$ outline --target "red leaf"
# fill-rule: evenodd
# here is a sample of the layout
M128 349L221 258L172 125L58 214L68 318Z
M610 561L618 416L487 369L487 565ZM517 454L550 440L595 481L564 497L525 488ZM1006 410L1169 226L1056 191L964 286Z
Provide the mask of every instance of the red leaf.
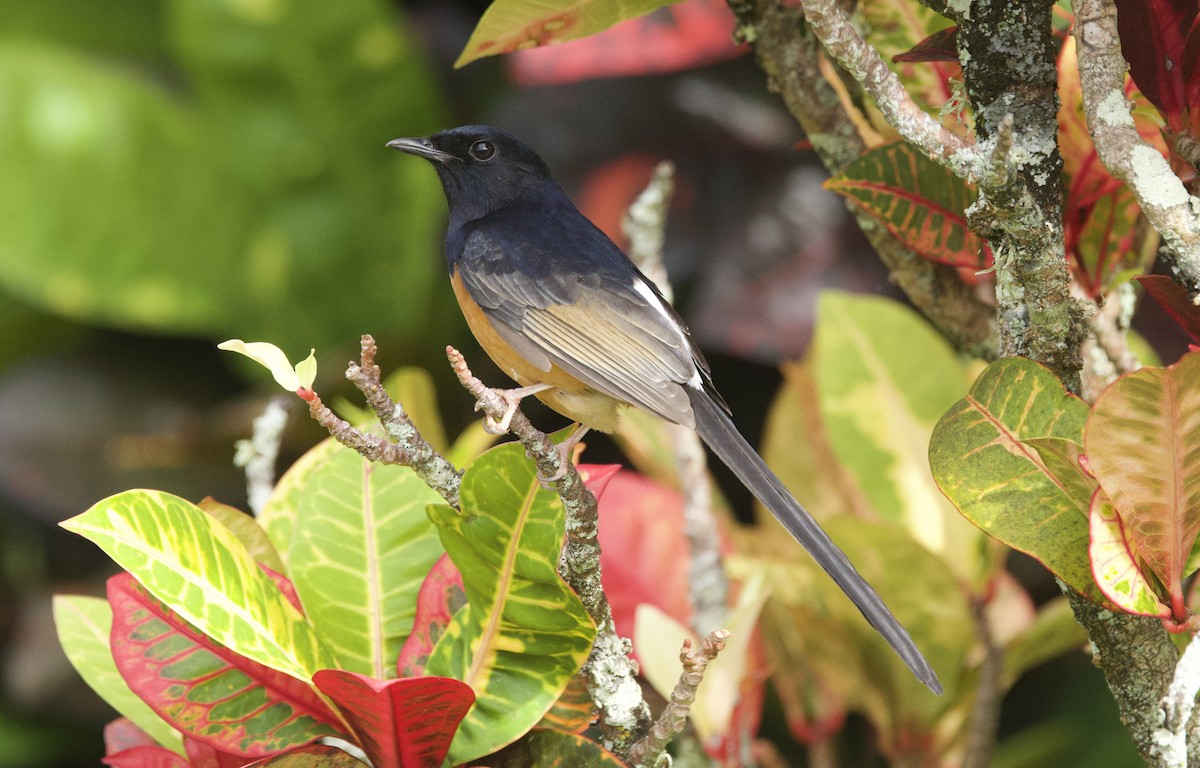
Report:
M1116 0L1119 32L1123 54L1129 63L1131 76L1138 87L1157 108L1167 116L1169 125L1174 129L1178 128L1177 119L1187 110L1187 101L1184 89L1182 64L1186 36L1198 14L1196 0Z
M144 747L159 746L156 741L131 721L123 717L119 717L106 724L103 731L106 755L114 755L120 752L137 747Z
M423 674L425 665L430 653L444 632L454 614L467 603L461 575L448 556L443 554L428 573L418 593L413 629L400 651L397 663L398 676L403 678L417 677Z
M1177 324L1187 332L1194 342L1200 343L1200 307L1193 304L1186 289L1165 275L1146 275L1136 278L1151 297L1174 319Z
M1193 22L1186 38L1182 55L1181 72L1186 100L1190 110L1195 110L1200 107L1200 17L1197 17Z
M113 768L190 768L189 762L180 755L166 748L158 746L139 746L112 753L101 759L102 763Z
M363 768L365 764L356 758L337 748L314 744L291 749L283 753L250 763L244 768Z
M338 733L336 717L309 684L245 658L212 641L150 595L126 572L108 580L108 598L114 614L111 641L116 666L132 690L172 726L218 750L248 757L257 757L308 742L323 735Z
M320 670L314 677L315 684L337 704L357 734L359 744L369 757L374 768L440 768L459 724L475 701L475 694L468 684L450 678L424 677L382 681L344 670Z
M954 26L939 31L925 38L908 51L894 56L892 60L897 63L916 62L931 62L944 61L957 63L959 61L956 42L958 28Z
M522 85L564 84L587 79L678 71L735 57L746 51L746 47L734 45L732 37L736 21L724 0L687 0L638 18L620 23L600 33L564 43L516 51L509 59L512 78Z
M683 530L683 500L677 491L632 472L620 471L608 481L607 488L599 501L601 558L601 572L618 633L629 638L633 635L635 609L639 603L651 603L684 624L691 623L691 606L688 591L688 572L690 556Z
M585 463L576 466L586 487L599 500L603 496L610 482L623 469L621 464L610 464L602 465Z
M250 763L254 759L241 756L234 755L215 749L210 745L190 737L185 737L184 742L189 764L193 768L242 768Z

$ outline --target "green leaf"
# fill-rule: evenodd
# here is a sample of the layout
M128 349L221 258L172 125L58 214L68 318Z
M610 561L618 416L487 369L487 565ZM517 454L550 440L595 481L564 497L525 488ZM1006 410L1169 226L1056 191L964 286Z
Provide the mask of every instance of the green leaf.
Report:
M1183 588L1184 566L1200 532L1200 353L1192 352L1166 369L1144 368L1121 377L1103 392L1093 406L1084 441L1089 468L1124 521L1127 532L1140 555L1167 588L1176 618L1185 616Z
M302 488L296 489L297 505L289 552L290 574L305 609L326 646L339 661L339 668L383 679L392 677L399 651L412 629L419 589L427 573L444 551L436 530L425 512L428 505L441 500L409 467L371 463L354 451L340 446L307 465Z
M481 18L454 66L461 67L482 57L512 52L520 49L566 41L600 32L616 23L643 15L679 0L571 0L565 3L536 3L525 0L494 0Z
M120 326L223 336L246 335L308 346L356 334L364 322L417 329L446 311L431 301L439 270L435 246L445 209L432 176L421 164L399 162L382 145L397 133L426 133L444 123L424 49L406 34L404 18L383 0L204 3L169 0L157 6L149 28L155 61L123 62L89 36L61 35L101 54L34 40L6 40L0 52L0 165L6 174L0 195L0 288L56 313ZM406 300L395 299L397 285L405 286ZM363 312L345 313L351 302Z
M451 749L451 762L460 763L488 754L518 738L536 724L561 694L588 655L596 631L579 600L558 575L557 565L564 537L564 515L560 497L542 488L521 445L509 442L482 454L465 472L461 489L461 511L440 504L428 507L447 552L461 573L468 602L455 616L426 663L425 674L452 677L468 683L476 692L477 703L462 723Z
M1083 447L1080 443L1070 439L1053 437L1023 439L1023 442L1036 450L1046 470L1058 482L1062 489L1080 511L1087 515L1091 506L1093 496L1098 484L1094 478L1083 470L1082 462Z
M309 476L328 461L330 455L343 448L334 438L330 437L317 444L292 464L277 482L257 519L259 524L265 531L279 554L286 560L291 544L295 519L300 503L308 491Z
M188 501L159 491L132 490L106 498L82 514L61 523L63 527L94 542L160 600L215 641L259 663L307 682L316 670L334 666L333 660L319 643L306 621L258 566L234 535Z
M271 542L268 535L255 518L233 507L218 502L211 498L204 498L198 505L203 511L235 535L256 562L280 574L285 573L285 567L279 554Z
M848 469L880 517L902 524L916 540L948 560L960 575L971 580L980 574L983 541L977 530L966 522L939 491L928 466L927 448L936 421L966 390L964 368L947 342L914 312L891 300L825 291L820 295L812 361L821 415L828 440L841 464Z
M846 198L884 225L889 232L909 248L928 259L958 267L979 270L989 266L991 260L984 242L967 227L965 212L976 196L975 189L946 168L934 162L903 141L876 147L845 167L840 175L830 178L825 184L826 188Z
M121 715L127 718L161 745L183 755L182 735L160 717L131 690L118 671L110 649L110 636L112 621L112 612L107 601L101 598L73 595L55 595L53 599L53 613L59 640L68 659L87 684Z
M935 427L929 449L930 464L937 484L963 515L993 537L1036 558L1075 589L1099 601L1103 599L1092 578L1088 554L1088 523L1067 490L1027 440L1050 437L1080 442L1088 409L1080 399L1066 392L1056 377L1041 365L1023 358L1005 358L992 363L978 378L965 397L948 410Z
M568 766L587 766L591 768L625 768L625 764L597 743L583 736L555 731L541 730L532 733L525 739L507 748L488 761L493 768L564 768Z

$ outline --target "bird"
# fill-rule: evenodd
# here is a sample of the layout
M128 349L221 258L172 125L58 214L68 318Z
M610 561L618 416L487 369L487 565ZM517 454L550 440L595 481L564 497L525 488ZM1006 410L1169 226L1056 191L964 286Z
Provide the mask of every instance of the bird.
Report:
M713 384L710 368L682 319L654 285L612 240L579 211L538 154L518 137L493 126L466 125L419 138L395 138L385 146L429 160L439 177L448 205L445 253L451 285L471 332L498 367L521 386L505 392L511 409L528 394L581 425L570 438L577 441L588 429L613 432L623 407L635 407L693 429L729 469L809 552L917 677L937 694L943 691L938 678L907 632L875 591L735 427L729 407Z

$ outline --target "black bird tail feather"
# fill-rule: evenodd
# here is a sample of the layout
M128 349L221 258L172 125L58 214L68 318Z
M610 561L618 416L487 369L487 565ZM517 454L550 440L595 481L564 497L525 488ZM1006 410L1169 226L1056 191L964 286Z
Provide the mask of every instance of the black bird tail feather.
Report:
M936 693L942 693L942 687L935 673L913 642L909 634L896 619L876 592L857 571L844 554L820 527L813 517L801 506L738 431L725 411L705 392L685 386L695 414L696 428L701 438L804 547L854 603L873 627L880 633L917 677Z

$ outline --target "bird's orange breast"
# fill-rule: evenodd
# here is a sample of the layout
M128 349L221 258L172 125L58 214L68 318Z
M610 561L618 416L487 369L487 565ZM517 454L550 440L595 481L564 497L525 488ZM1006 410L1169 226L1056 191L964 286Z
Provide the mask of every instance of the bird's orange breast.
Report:
M554 410L573 420L602 432L611 432L616 428L619 418L619 408L623 403L594 389L552 363L549 370L543 370L529 361L498 333L483 309L475 302L456 271L451 276L452 287L461 310L472 333L495 364L521 386L548 384L555 388L536 393L536 397Z

